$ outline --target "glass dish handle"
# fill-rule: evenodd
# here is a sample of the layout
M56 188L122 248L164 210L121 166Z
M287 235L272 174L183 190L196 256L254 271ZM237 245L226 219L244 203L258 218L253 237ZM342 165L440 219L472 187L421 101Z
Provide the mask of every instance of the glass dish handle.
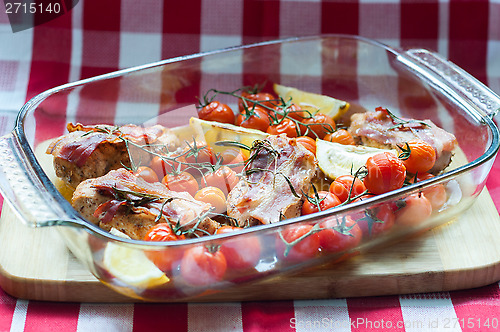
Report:
M32 175L35 173L26 163L22 157L22 152L17 139L13 132L0 138L0 190L5 200L9 203L13 210L23 223L32 227L49 226L59 224L64 224L66 213L62 211L55 210L58 205L49 195L45 194L42 183L39 177Z
M486 116L492 119L500 110L500 97L478 80L456 65L437 54L424 49L412 49L405 52L408 57L422 65L433 72L449 84L451 90L450 93L456 93L468 100L473 108L482 116Z

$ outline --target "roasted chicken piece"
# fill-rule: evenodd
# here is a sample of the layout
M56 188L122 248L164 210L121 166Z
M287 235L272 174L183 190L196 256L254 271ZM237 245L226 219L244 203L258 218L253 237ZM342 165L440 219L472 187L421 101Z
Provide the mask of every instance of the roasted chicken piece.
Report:
M86 126L79 124L74 125L70 123L67 126L69 133L60 137L52 142L46 152L54 156L54 166L56 175L64 180L69 185L74 188L81 182L87 179L94 178L104 175L111 170L131 165L130 158L132 157L135 164L147 164L153 156L146 150L165 149L174 150L179 144L179 140L170 130L160 125L156 125L149 127L142 127L134 125L126 125L119 127L106 125ZM143 147L139 149L136 145Z
M391 113L386 109L378 107L375 112L357 113L352 115L349 131L358 143L369 146L381 148L390 148L397 149L398 145L404 147L405 143L416 139L420 139L430 144L436 150L436 161L429 173L436 174L448 166L451 161L453 151L457 145L456 137L452 134L438 127L430 120L425 120L421 121L412 119L399 118Z
M72 206L88 220L106 230L114 228L126 234L133 239L143 239L150 228L160 222L168 222L175 227L180 227L187 237L213 234L220 225L207 216L213 210L210 204L198 201L186 192L177 192L171 191L164 185L160 183L149 183L125 169L113 170L101 177L86 180L79 184L72 197Z
M316 172L316 161L314 155L301 145L297 144L295 139L288 139L285 134L277 136L273 135L261 141L254 143L249 161L244 170L245 175L230 192L227 199L228 215L238 220L239 226L249 226L259 224L267 224L294 217L299 216L304 197L304 193L308 193L311 181Z

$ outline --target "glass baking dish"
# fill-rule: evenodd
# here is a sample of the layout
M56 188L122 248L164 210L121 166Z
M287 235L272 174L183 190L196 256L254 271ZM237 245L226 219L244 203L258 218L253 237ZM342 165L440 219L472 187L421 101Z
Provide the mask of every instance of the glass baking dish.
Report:
M326 35L316 37L294 38L225 49L176 58L120 71L64 85L44 92L28 101L19 112L14 130L0 139L0 187L6 200L24 223L32 227L57 227L71 252L101 281L113 289L130 297L148 301L178 301L202 299L204 295L311 267L342 260L378 246L401 240L408 236L451 221L470 207L483 188L499 147L499 132L492 119L500 107L500 98L464 71L431 51L420 49L394 49L371 39L341 35ZM452 164L442 174L400 189L314 214L247 228L235 233L215 235L170 242L157 242L133 240L105 231L82 217L63 196L53 183L53 170L44 153L47 141L63 134L68 123L125 125L130 124L159 123L169 128L184 128L195 113L192 105L209 89L233 91L244 86L264 84L267 90L274 82L348 101L352 110L373 110L381 105L400 116L418 119L429 119L457 137L458 145ZM339 225L348 217L358 222L404 200L409 196L432 188L443 185L446 190L446 203L417 225L396 225L377 236L365 236L354 248L334 250L320 250L312 257L301 259L299 255L289 255L296 243L284 250L283 233L306 224L317 230L319 224L328 221ZM204 247L216 252L218 248L238 245L259 254L252 267L226 269L223 273L209 271L195 279L186 277L182 263L193 249ZM153 254L177 259L171 270L157 272L147 259ZM131 276L117 274L109 265L122 264L145 273ZM122 263L110 263L106 253L113 252Z

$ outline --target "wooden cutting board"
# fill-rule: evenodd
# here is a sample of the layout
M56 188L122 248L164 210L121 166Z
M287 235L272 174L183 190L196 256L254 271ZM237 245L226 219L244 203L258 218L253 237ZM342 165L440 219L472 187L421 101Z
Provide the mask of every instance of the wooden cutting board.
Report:
M327 266L247 285L192 300L197 301L236 301L257 300L312 299L399 294L453 290L483 286L500 280L500 217L486 188L473 206L456 221L427 232L419 236L373 252L359 256L334 266ZM66 248L57 230L53 227L33 229L22 225L8 205L4 205L0 221L0 286L8 293L18 298L38 300L87 302L131 302L135 301L113 291L93 277Z

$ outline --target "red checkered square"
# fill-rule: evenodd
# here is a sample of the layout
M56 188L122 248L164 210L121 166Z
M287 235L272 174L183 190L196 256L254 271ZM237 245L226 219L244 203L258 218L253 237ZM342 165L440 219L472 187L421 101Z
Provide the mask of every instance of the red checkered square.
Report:
M481 81L485 83L487 74L486 73L485 61L487 53L487 43L489 23L488 20L489 7L488 3L484 1L480 2L457 1L450 3L449 46L449 57L458 65L464 68ZM464 13L467 13L467 17L474 17L478 19L469 20L464 19Z
M163 9L163 33L168 34L188 34L199 35L201 30L201 0L195 0L193 1L165 1ZM187 43L190 43L188 39Z
M161 1L153 0L141 0L140 2L132 1L121 1L121 16L120 31L123 32L152 33L160 33L162 29L163 19L162 15L163 11L163 4Z
M108 0L104 1L85 1L76 7L83 6L84 29L104 32L107 31L120 31L121 27L120 22L121 0ZM140 3L136 3L137 6Z
M400 33L400 4L397 2L382 2L378 3L365 3L360 7L359 14L359 34L371 38L383 40L391 40L399 41Z
M246 44L266 39L274 39L279 38L280 34L279 28L280 26L280 2L275 0L260 1L244 0L243 2L244 6L243 9L244 13L242 35L243 33L243 43Z
M241 1L227 0L218 0L214 1L203 1L201 11L202 14L201 19L201 29L202 35L223 36L233 36L235 35L241 38L241 34L243 22L243 4ZM230 46L238 45L237 43Z
M329 0L322 2L321 15L321 33L337 33L358 35L359 33L360 5L358 1L346 2L342 1L337 2Z
M316 35L321 31L321 21L317 18L321 16L321 1L282 1L280 4L280 24L279 28L281 37ZM336 24L336 15L332 12L329 20L332 24Z

